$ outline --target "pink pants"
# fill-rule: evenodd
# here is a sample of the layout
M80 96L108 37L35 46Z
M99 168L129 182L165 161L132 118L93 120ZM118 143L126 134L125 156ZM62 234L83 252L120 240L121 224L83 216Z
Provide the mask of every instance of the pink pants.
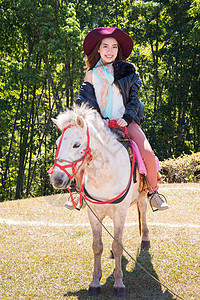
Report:
M157 175L157 166L156 162L155 155L144 133L138 124L134 121L128 126L128 131L130 138L134 140L138 146L139 149L144 163L146 167L147 173L147 177L146 175L149 185L149 192L151 193L157 190L158 190Z

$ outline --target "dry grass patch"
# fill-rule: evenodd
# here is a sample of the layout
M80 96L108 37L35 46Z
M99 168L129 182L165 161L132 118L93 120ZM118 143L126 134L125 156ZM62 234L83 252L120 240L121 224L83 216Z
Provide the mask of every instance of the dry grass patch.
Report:
M93 260L91 231L87 217L86 210L79 211L68 211L64 208L50 206L42 197L35 199L27 199L9 202L0 203L0 299L56 299L87 299L87 289L92 277ZM199 196L200 184L177 184L173 185L162 185L160 191L166 195L171 208L167 211L154 213L149 210L148 216L151 239L151 251L140 253L139 246L140 242L137 223L137 213L135 207L131 207L128 213L124 237L124 245L131 255L157 278L175 292L185 299L199 299L200 289L199 259L200 255L199 245L200 239L200 200ZM176 299L173 295L146 274L125 254L123 258L124 280L127 287L127 299L149 299L153 300L170 299ZM104 245L104 251L102 259L103 274L102 281L102 295L96 299L113 299L112 288L114 281L113 275L114 261L107 258L112 241L105 231L103 235ZM47 222L46 226L39 223L26 223L9 225L1 222L3 218L23 222ZM105 222L112 233L112 227L108 218ZM186 227L190 224L197 227Z

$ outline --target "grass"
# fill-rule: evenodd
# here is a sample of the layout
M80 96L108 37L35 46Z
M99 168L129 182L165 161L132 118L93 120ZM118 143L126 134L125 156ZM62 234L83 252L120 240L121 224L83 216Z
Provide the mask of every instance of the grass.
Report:
M0 222L0 299L17 299L53 299L57 300L64 299L90 299L87 295L87 289L92 277L93 261L91 230L87 218L86 209L79 211L69 211L64 208L52 206L42 197L34 199L26 199L9 202L0 203L0 219L8 219L27 223L12 224ZM137 214L135 206L129 208L124 236L124 246L135 260L144 266L151 274L184 299L199 299L200 291L200 266L199 262L200 252L200 198L199 194L200 184L173 184L168 185L161 185L160 191L167 196L170 209L164 212L153 212L149 209L148 218L151 240L151 248L149 252L139 252L140 241L137 222ZM127 289L127 299L161 300L166 299L177 299L168 290L148 276L125 252L122 261L125 282ZM114 261L107 258L113 240L103 231L104 251L102 258L102 294L95 299L114 299L112 289L114 281L113 275ZM108 218L105 222L112 233L112 226Z

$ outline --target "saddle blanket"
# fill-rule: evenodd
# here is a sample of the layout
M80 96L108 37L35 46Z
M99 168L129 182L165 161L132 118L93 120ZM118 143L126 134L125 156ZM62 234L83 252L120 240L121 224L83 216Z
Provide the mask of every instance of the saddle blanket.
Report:
M136 143L132 140L131 142L134 150L137 163L138 163L138 167L139 173L144 175L145 176L147 175L147 171L144 163L140 152L138 147ZM158 172L161 168L161 166L160 166L158 158L156 156L157 170Z

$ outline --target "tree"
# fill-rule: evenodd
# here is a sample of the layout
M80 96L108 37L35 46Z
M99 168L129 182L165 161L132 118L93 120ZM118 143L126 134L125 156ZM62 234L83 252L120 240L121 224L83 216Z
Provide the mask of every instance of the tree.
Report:
M199 147L195 141L199 139L196 128L197 124L197 118L191 117L191 113L194 117L194 104L196 106L196 110L199 111L199 96L195 100L192 96L194 89L192 83L197 83L199 79L199 43L191 39L194 33L196 22L191 16L191 7L195 7L193 1L178 1L138 1L133 3L130 10L129 27L135 39L137 45L135 55L132 60L137 62L144 83L143 88L145 97L146 109L146 115L145 130L150 140L153 147L161 159L166 158L173 155L178 156L183 152L198 151ZM199 88L197 86L196 95Z
M1 47L2 59L1 68L3 72L1 87L1 96L4 101L0 103L6 105L1 107L1 118L7 121L2 122L1 135L3 139L1 154L1 171L2 199L14 197L18 198L32 194L39 189L34 188L34 182L41 183L45 182L37 170L36 165L40 161L40 169L47 166L48 154L54 141L47 139L48 132L53 129L51 125L49 128L50 118L53 114L57 114L73 104L74 94L79 86L83 76L81 72L83 64L82 57L80 56L82 35L76 17L74 6L63 1L52 0L48 1L12 0L9 6L7 1L1 1L1 8L3 12L1 21L3 30ZM9 144L6 143L7 139L2 132L7 132L11 139ZM8 186L16 186L16 190L10 189L10 194ZM14 36L14 43L11 37ZM47 179L47 174L43 176ZM45 189L44 193L49 192Z
M96 0L70 0L0 0L0 23L1 27L0 44L0 136L1 140L0 155L0 200L48 194L53 191L48 181L47 169L51 166L55 152L55 143L58 133L51 122L51 117L73 105L75 99L85 74L82 45L83 37L92 29L98 27L119 27L132 36L135 46L129 61L135 63L144 84L139 95L145 104L145 121L143 128L148 137L153 148L161 160L173 156L178 156L183 152L187 153L200 151L199 115L200 111L200 103L199 99L200 89L199 75L200 63L199 54L200 24L199 20L200 10L199 0L164 0L150 1L110 0L106 2L100 2Z

